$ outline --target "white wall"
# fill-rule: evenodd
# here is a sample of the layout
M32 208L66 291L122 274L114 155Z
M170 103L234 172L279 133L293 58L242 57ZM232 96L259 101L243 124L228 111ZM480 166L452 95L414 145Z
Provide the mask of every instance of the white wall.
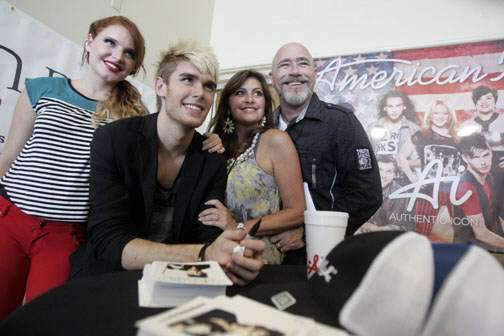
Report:
M504 0L311 0L256 0L252 1L216 0L215 4L211 37L211 45L215 48L223 69L255 65L269 64L276 50L285 42L296 41L304 43L315 57L329 56L403 48L433 46L454 43L504 38Z
M93 20L112 15L123 15L128 17L138 25L146 41L146 56L144 64L147 72L146 76L139 75L138 79L143 81L152 88L153 78L157 61L162 50L166 49L169 43L179 39L192 39L205 43L209 42L211 29L214 0L114 0L115 3L121 3L120 11L115 10L111 5L112 0L8 0L8 2L25 12L76 43L82 44L86 36L89 25Z
M452 43L504 38L504 0L293 0L122 0L121 12L117 12L110 5L112 0L7 0L11 3L77 43L82 43L90 22L99 17L119 14L128 16L138 24L144 34L147 44L146 66L148 74L144 81L150 86L155 63L160 51L166 47L167 43L176 39L189 38L211 44L215 49L223 69L270 63L274 53L281 44L291 41L305 42L315 56L329 56L391 49L429 46Z

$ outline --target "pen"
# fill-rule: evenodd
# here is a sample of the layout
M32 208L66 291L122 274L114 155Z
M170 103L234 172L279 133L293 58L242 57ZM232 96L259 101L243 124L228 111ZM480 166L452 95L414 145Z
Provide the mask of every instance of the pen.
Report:
M249 230L248 236L253 237L255 237L256 234L259 229L262 219L261 217L258 222L254 224L250 231Z

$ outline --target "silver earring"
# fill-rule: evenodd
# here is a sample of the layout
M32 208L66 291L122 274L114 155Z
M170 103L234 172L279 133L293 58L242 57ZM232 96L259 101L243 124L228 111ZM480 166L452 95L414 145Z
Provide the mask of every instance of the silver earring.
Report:
M228 116L225 121L224 124L223 128L223 132L226 134L231 134L234 132L235 128L235 126L233 120Z
M264 117L262 118L260 123L259 124L260 127L264 127L266 124L266 116L262 116Z

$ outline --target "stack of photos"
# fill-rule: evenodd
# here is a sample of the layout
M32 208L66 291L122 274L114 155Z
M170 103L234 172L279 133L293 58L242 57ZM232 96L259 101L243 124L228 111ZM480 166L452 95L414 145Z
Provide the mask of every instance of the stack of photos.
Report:
M174 309L136 322L138 330L137 336L169 335L178 336L213 335L211 336L230 335L281 336L300 336L309 335L332 336L349 336L345 331L317 323L312 319L307 318L287 313L238 295L231 298L224 296L220 296L212 299L200 297Z
M226 286L233 284L226 275L218 263L212 261L206 262L178 263L156 261L151 264L145 265L142 278L138 281L139 305L143 307L174 307L186 302L199 296L214 297L221 295L225 295Z

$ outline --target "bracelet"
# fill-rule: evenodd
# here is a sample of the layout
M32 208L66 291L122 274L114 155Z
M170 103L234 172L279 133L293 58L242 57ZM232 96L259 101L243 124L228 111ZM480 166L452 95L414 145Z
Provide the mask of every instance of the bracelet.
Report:
M212 243L207 243L209 242L205 243L204 243L200 250L198 254L197 261L200 262L205 261L205 254L206 250L210 245Z

